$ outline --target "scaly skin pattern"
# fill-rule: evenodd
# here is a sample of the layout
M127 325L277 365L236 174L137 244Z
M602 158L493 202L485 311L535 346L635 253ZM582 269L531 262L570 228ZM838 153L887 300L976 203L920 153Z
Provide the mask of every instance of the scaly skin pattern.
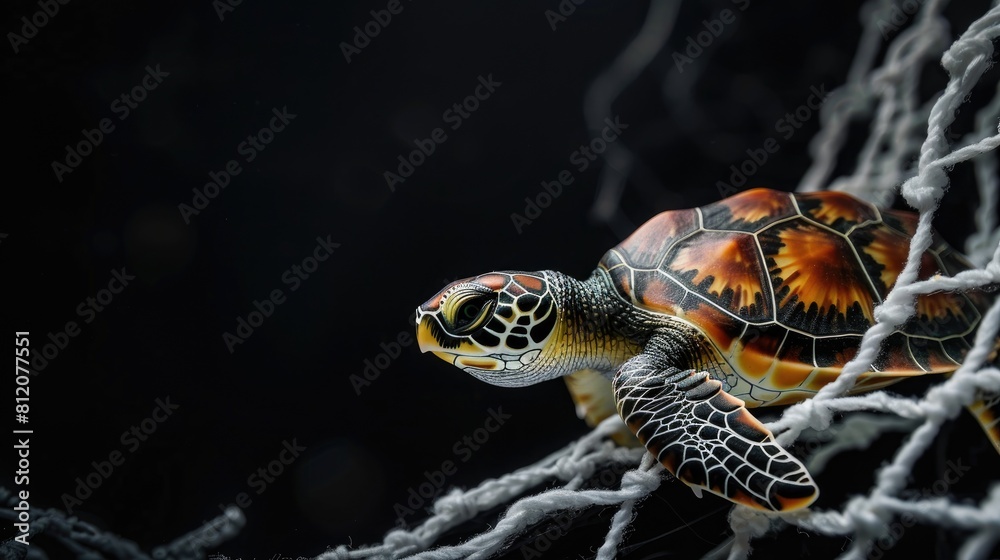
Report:
M588 279L582 282L556 271L544 271L545 277L554 294L559 312L559 318L551 341L543 353L543 360L539 365L549 371L558 371L562 376L584 369L593 369L610 376L624 361L640 352L651 332L637 319L635 310L614 296L606 275L596 272Z

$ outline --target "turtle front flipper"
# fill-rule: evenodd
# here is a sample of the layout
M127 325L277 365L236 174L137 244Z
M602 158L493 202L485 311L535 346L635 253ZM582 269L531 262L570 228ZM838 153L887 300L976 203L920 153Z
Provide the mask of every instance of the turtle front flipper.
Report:
M789 511L809 506L818 497L818 489L803 465L775 442L772 433L746 410L743 401L723 391L721 383L704 372L681 370L671 365L671 360L663 351L668 342L654 336L643 352L623 364L614 379L613 386L619 414L651 454L672 473L690 486L700 487L734 502L764 511Z

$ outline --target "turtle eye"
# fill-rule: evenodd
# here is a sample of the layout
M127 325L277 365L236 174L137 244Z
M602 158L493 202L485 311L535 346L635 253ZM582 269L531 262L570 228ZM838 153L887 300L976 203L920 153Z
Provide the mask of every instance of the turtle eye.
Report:
M475 330L484 325L492 314L496 301L496 296L492 293L473 293L456 294L455 299L446 311L445 318L450 330L453 334L463 334Z

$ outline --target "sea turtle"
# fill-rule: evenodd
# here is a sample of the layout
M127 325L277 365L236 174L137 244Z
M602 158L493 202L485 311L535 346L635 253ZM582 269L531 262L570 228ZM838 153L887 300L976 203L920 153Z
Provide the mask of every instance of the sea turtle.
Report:
M893 286L905 262L918 217L912 213L881 209L837 191L797 194L755 188L701 208L662 212L606 253L591 276L582 282L556 271L488 273L451 283L417 309L418 345L481 380L499 386L524 386L565 375L579 407L592 423L614 412L599 403L614 403L620 416L642 444L672 473L697 491L701 488L740 504L767 511L788 511L809 506L819 493L804 465L776 443L770 431L745 408L789 404L809 397L835 378L855 354L863 333L874 323L874 310ZM884 341L880 356L854 386L854 393L876 389L910 376L954 371L965 355L990 298L984 290L959 293L938 292L918 298L916 316ZM931 248L921 256L920 279L953 274L973 266L935 234ZM1000 402L992 395L971 407L1000 451Z

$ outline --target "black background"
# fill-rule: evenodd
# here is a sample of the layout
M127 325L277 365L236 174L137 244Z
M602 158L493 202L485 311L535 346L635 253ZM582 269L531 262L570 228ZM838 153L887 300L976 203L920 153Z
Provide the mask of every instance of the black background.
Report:
M395 506L446 460L457 460L453 447L499 408L511 418L446 481L465 488L529 464L586 433L560 380L524 389L491 388L409 345L358 395L350 380L402 333L413 333L408 316L447 281L495 269L555 269L584 278L607 248L658 211L718 201L717 182L774 132L775 122L807 101L811 86L833 89L843 83L860 34L859 3L752 2L681 74L671 56L732 2L686 2L666 47L616 98L607 115L630 125L620 141L638 156L611 224L591 213L605 161L577 172L569 154L601 132L585 122L583 100L589 84L612 63L643 25L647 4L587 0L553 30L544 14L558 3L410 2L348 64L341 49L385 2L332 4L243 2L221 18L208 0L194 3L71 2L3 63L7 145L0 258L5 278L4 327L29 331L35 355L70 320L82 330L31 379L32 506L62 508L63 496L121 445L121 434L150 415L159 397L180 406L75 512L83 519L136 541L147 552L215 516L242 491L251 495L247 527L218 551L232 557L312 556L335 545L376 543L396 522ZM668 483L642 507L626 547L659 536L659 540L624 551L622 557L646 558L704 552L726 538L726 503L709 496L699 502L681 485ZM819 126L815 116L786 141L751 180L756 185L792 190L808 165L807 144ZM587 511L549 556L593 556L614 510ZM788 532L758 544L760 553L836 555L849 542ZM449 138L392 193L382 175L439 126ZM518 233L510 218L565 168L575 180L533 223ZM187 225L178 208L233 158L243 170ZM51 166L105 117L116 125L79 167L58 180ZM275 288L288 298L231 354L222 339ZM123 267L137 278L87 325L75 309ZM974 196L947 197L938 227L958 247L970 229ZM821 483L865 492L876 458L865 464L858 453L847 455ZM307 450L259 495L246 479L294 439ZM236 147L284 107L296 117L248 164ZM444 111L474 92L480 75L502 83L456 131L441 119ZM281 275L312 253L319 235L341 245L294 293ZM122 121L111 102L140 83L149 64L170 74ZM931 531L910 531L893 551L953 552L954 537ZM996 472L997 463L976 432L968 445L979 473ZM39 6L17 1L3 19L5 31L17 31ZM956 35L987 5L971 1L949 11ZM450 542L496 523L494 511L449 537ZM962 417L951 430L962 434L979 429ZM939 69L926 79L929 92L944 85ZM971 188L960 167L953 189ZM824 508L842 505L832 491ZM998 77L987 73L987 93Z

